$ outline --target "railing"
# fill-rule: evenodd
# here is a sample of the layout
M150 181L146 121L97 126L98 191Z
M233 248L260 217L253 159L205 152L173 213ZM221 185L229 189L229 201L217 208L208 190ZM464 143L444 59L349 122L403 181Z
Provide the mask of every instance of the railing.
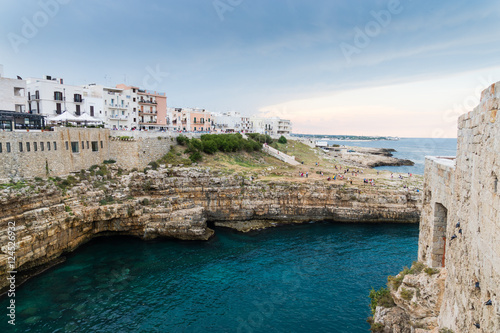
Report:
M137 101L139 102L137 103L148 104L155 104L156 106L157 102L155 101L149 101L141 99Z
M110 115L110 119L113 120L128 120L128 116L122 115Z
M125 105L114 104L110 104L109 107L112 108L119 108L124 109L128 108L129 105L127 103L126 107Z
M74 102L77 103L83 103L84 99L74 99Z
M139 116L143 114L146 115L157 115L157 112L155 111L139 111Z

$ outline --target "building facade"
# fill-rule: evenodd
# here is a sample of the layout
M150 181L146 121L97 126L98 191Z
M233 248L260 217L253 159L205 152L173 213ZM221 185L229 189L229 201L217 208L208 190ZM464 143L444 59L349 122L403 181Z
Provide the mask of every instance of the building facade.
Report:
M77 116L83 114L84 108L84 101L83 96L84 88L81 86L68 85L64 83L62 78L54 78L50 76L46 76L42 79L34 78L30 78L26 79L28 103L28 112L35 114L40 114L49 117L53 117L61 114L66 111Z

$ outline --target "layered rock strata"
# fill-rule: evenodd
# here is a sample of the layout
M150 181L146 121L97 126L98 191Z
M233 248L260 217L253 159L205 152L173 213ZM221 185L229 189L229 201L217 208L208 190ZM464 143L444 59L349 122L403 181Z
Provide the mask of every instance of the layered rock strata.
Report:
M365 192L335 184L321 182L300 184L283 182L252 181L242 176L229 175L200 168L163 168L119 176L116 167L106 177L98 176L89 177L89 171L83 172L81 183L62 190L51 183L23 188L18 191L6 189L1 193L0 202L3 208L0 212L0 268L0 287L5 287L7 273L9 269L9 225L15 224L16 259L15 264L16 271L25 271L50 262L97 236L114 234L135 236L145 239L165 237L187 240L208 240L215 232L207 226L207 222L244 231L287 223L300 223L313 220L330 220L348 222L390 222L417 223L419 218L420 196L401 191L383 190Z

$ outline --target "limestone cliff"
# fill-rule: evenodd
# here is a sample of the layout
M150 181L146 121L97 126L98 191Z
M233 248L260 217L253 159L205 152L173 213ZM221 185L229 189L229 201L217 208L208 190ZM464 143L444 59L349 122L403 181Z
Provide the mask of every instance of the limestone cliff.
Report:
M402 191L386 190L360 193L358 189L322 182L301 183L253 181L237 175L227 175L220 171L211 171L207 168L164 168L121 175L118 167L108 167L109 174L90 176L91 171L82 171L78 176L81 180L68 185L66 180L54 180L24 187L18 190L4 189L0 196L0 243L1 247L0 262L0 287L5 287L8 264L8 225L15 223L16 251L16 267L18 271L25 271L52 261L96 236L114 234L131 235L146 239L158 237L168 237L186 240L207 240L215 233L207 225L208 221L217 225L246 230L287 223L299 223L312 220L331 220L349 222L406 222L415 223L419 220L420 196Z
M483 91L480 104L472 111L460 117L459 122L457 158L443 157L427 157L424 181L424 195L419 240L419 261L442 272L435 278L429 279L406 276L403 282L408 290L424 290L430 291L427 299L413 296L410 303L401 301L401 289L392 292L397 308L391 309L378 309L374 321L382 325L383 332L396 332L401 329L409 329L408 322L418 319L422 324L419 330L423 331L444 332L500 332L500 189L498 182L500 171L500 122L497 114L500 106L500 81ZM391 325L395 322L406 322L406 325ZM417 326L411 328L411 332L418 332Z

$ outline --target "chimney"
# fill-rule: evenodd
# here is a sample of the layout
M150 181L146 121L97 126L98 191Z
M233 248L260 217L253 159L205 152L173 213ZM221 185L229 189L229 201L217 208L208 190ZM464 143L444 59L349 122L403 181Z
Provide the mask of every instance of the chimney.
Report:
M63 84L63 79L61 77L60 81L60 84Z

